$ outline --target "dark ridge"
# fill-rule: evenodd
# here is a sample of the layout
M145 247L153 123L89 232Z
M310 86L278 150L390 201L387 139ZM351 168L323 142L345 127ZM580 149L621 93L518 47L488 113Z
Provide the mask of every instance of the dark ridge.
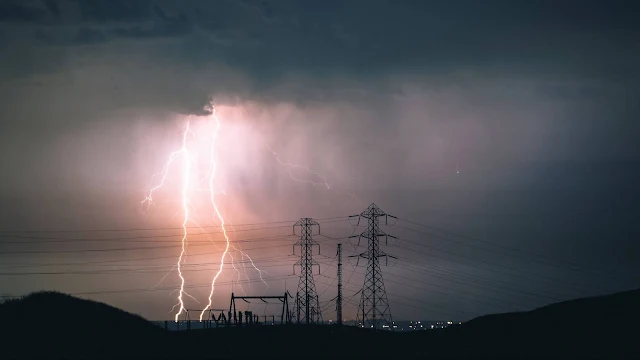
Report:
M510 325L509 322L514 322L531 327L545 327L548 322L553 321L557 325L552 329L558 329L566 326L573 327L577 325L588 325L595 322L612 321L618 321L622 325L626 319L640 315L640 290L632 290L614 294L566 301L549 305L526 312L487 315L479 317L464 324L466 328L477 328L500 323L504 326Z
M8 300L0 305L0 318L13 324L11 329L20 330L30 330L42 327L34 325L50 322L55 329L69 331L78 331L78 325L75 321L79 319L91 320L82 325L82 332L108 328L121 333L158 332L158 328L139 315L135 315L103 303L77 298L63 293L50 291L43 291L30 294L21 298Z
M395 333L350 327L289 325L285 326L238 328L234 327L206 330L167 332L142 318L102 303L53 292L34 293L20 299L10 300L0 305L0 322L2 329L0 359L198 359L247 357L252 358L403 358L407 357L443 359L640 359L640 350L635 346L636 324L640 322L640 289L611 295L562 302L526 312L489 315L480 317L466 323L441 330Z
M529 311L488 315L479 317L461 325L446 329L437 335L447 340L465 341L470 347L452 353L463 354L472 348L474 353L480 357L507 358L514 355L520 358L553 358L570 359L587 358L591 359L640 358L640 350L635 346L633 338L638 332L636 324L640 323L640 290L632 290L609 295L578 299L553 304Z
M88 355L92 358L111 358L128 347L134 350L151 343L162 336L164 331L141 317L103 303L78 298L58 292L44 291L30 294L21 298L7 300L0 305L1 338L11 345L0 354L0 358L57 358L62 355L66 358L84 358Z

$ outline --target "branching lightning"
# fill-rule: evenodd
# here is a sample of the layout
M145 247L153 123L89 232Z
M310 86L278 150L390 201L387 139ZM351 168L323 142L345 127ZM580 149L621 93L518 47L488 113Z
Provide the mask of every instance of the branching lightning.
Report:
M225 249L221 257L219 270L212 279L211 290L209 296L209 301L206 307L202 310L199 321L202 321L204 314L212 305L212 299L215 288L215 283L224 268L224 261L229 250L230 241L227 232L224 219L221 214L215 199L216 192L215 189L215 180L217 167L216 156L216 143L220 127L220 122L217 116L215 108L213 110L212 116L215 122L215 129L211 141L211 150L210 155L211 167L209 179L210 200L214 209L215 215L220 222L223 235L225 239Z
M219 186L219 167L224 164L218 158L230 149L219 149L223 146L220 140L222 125L215 108L212 107L211 115L203 122L196 121L189 117L182 135L182 141L179 149L170 153L160 172L153 175L145 196L141 203L141 209L149 213L156 200L157 194L163 188L168 188L172 173L181 179L177 199L168 201L180 205L175 217L180 216L182 225L180 251L177 261L170 271L156 284L154 288L164 281L173 271L177 272L180 281L176 303L169 313L175 312L175 322L186 311L185 302L187 297L198 302L193 296L185 292L186 279L181 267L186 263L189 237L195 235L205 236L217 248L218 244L205 230L201 219L210 220L219 225L224 242L219 259L219 267L214 268L207 304L199 315L201 322L208 310L212 307L217 281L224 271L225 266L230 266L235 271L240 289L245 292L240 283L242 273L248 280L249 276L247 269L254 269L265 286L269 287L263 276L263 270L259 269L249 255L243 251L241 245L235 243L230 234L236 232L229 220L224 217L218 198L221 195L227 196L227 191ZM284 167L293 181L305 183L335 191L322 174L312 171L309 167L285 161L274 151L269 149L277 163ZM201 198L206 202L207 216L204 216L198 205ZM191 223L201 230L202 234L190 234L188 230ZM353 194L346 192L347 195L361 203ZM177 166L178 161L181 166Z
M314 186L322 186L329 190L333 189L325 176L319 173L312 171L309 167L290 162L284 161L280 158L276 152L269 148L268 147L268 151L274 156L274 158L278 163L286 168L290 178L297 182L312 184ZM312 177L311 179L302 179L294 175L292 170L299 169L304 171ZM359 203L359 206L364 205L356 196L348 192L344 193ZM313 178L321 180L313 180Z
M310 170L310 168L305 166L284 161L282 161L276 152L270 149L269 150L273 155L276 161L283 166L285 166L289 175L292 180L299 182L312 184L314 186L324 186L327 190L331 189L326 177L316 172ZM309 179L300 179L293 175L292 170L295 169L301 169L305 171L314 177L321 179L323 181L317 181Z
M182 221L183 233L181 243L181 251L175 267L176 267L180 280L180 288L178 298L178 303L174 308L179 306L179 310L175 316L175 321L178 321L179 315L185 310L183 296L185 293L184 291L185 279L182 273L181 267L186 251L186 245L188 233L187 226L189 219L189 185L191 165L191 158L187 146L187 140L188 136L191 132L190 124L189 120L183 133L182 140L182 147L170 155L169 160L165 164L161 172L156 174L152 178L152 182L155 177L160 176L161 180L157 185L151 186L145 199L141 203L143 207L147 203L147 210L154 202L153 197L154 193L164 185L171 166L176 159L182 157L182 176L181 200L183 216L183 223Z
M222 194L226 195L226 190L217 190L217 176L218 164L217 157L218 139L221 128L221 123L214 107L208 125L214 126L212 131L209 126L203 135L200 130L194 130L190 116L182 136L182 145L180 149L171 153L161 171L153 175L146 196L141 202L141 207L149 211L154 202L156 193L166 184L174 163L180 159L183 164L179 173L181 180L180 195L180 204L182 220L181 250L175 266L153 287L159 286L173 270L177 270L180 281L177 299L178 303L174 305L170 312L178 308L174 318L176 322L185 310L185 296L199 302L184 290L186 280L182 270L182 265L186 260L189 235L188 224L193 223L204 232L204 228L200 225L200 218L197 213L196 207L192 204L191 197L193 192L207 191L212 213L212 220L220 224L225 243L220 259L220 265L213 276L207 305L200 315L201 322L206 312L212 305L216 282L222 273L227 263L227 254L229 258L229 262L239 275L239 271L234 263L234 258L231 253L231 248L241 254L243 265L246 258L259 275L261 280L265 283L262 277L262 270L258 269L250 256L243 251L230 240L226 222L219 205L216 200L216 196ZM200 152L198 148L189 146L190 134L193 138L199 135L207 140L208 152ZM205 173L198 171L198 161L201 157L207 159L208 170ZM206 181L206 189L200 186ZM208 236L206 237L215 245L213 240Z
M260 279L265 286L270 287L263 278L262 275L263 272L266 273L266 271L258 269L250 256L244 252L239 244L230 244L236 252L239 252L242 259L242 267L246 280L250 279L246 270L246 264L245 257L251 265L258 273ZM235 265L232 261L232 265L238 276L237 279L240 280L240 273L235 266ZM239 281L238 284L242 292L246 294L242 286ZM237 235L235 229L231 223L229 223L232 230ZM233 257L230 252L229 254L232 258L233 262ZM248 283L248 284L250 288L250 283Z

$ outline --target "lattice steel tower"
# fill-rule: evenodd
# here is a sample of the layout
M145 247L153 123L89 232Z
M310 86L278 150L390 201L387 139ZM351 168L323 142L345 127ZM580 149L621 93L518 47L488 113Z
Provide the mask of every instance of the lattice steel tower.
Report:
M371 204L366 210L359 215L352 216L368 219L368 229L361 234L352 236L353 237L364 238L368 240L368 246L367 251L360 254L351 256L361 258L367 259L367 269L363 286L361 293L361 299L357 316L357 321L360 326L368 328L378 329L386 324L392 331L393 325L389 303L387 297L380 268L380 258L384 256L386 261L388 257L395 258L380 250L379 237L385 237L385 244L388 237L396 238L383 232L379 228L379 219L384 216L386 224L388 217L396 218L394 216L386 214L379 208L375 204Z
M299 265L301 270L294 308L294 313L297 319L297 323L320 323L322 319L319 304L319 298L317 293L313 276L313 267L319 264L313 260L312 252L313 246L318 246L318 255L320 252L319 244L312 239L314 225L318 227L318 235L321 231L318 223L310 218L303 218L294 224L293 229L295 235L295 228L300 226L300 239L294 246L294 253L296 245L301 247L300 259L294 266Z

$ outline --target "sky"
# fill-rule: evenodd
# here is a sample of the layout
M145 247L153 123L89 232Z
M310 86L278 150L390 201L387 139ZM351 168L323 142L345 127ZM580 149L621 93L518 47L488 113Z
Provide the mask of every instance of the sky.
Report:
M337 242L344 245L345 318L353 318L367 267L353 256L366 251L365 241L346 237L366 230L365 220L348 219L373 203L392 216L381 229L394 236L382 249L398 259L380 260L393 319L468 320L482 314L530 309L554 302L636 288L640 277L636 186L640 179L638 148L640 33L634 2L522 1L309 1L1 0L0 5L0 232L0 292L15 296L42 289L58 290L105 302L156 320L172 319L180 280L173 266L180 254L182 218L180 166L173 166L166 185L154 195L155 207L141 203L172 151L179 150L187 123L193 124L203 159L211 140L213 103L220 126L217 145L216 199L227 225L237 224L230 235L264 272L226 267L214 292L213 307L227 307L230 292L270 295L296 291L299 272L292 224L303 216L318 219L320 230L315 281L325 319L335 319ZM187 250L187 284L186 308L203 309L224 248L222 233L192 228L188 237L197 248ZM205 227L221 225L205 195L193 190L194 206ZM277 305L251 304L255 313L278 314Z

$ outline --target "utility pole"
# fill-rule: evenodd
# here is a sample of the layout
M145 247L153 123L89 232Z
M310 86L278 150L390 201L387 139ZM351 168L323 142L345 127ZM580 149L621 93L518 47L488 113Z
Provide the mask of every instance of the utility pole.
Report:
M362 234L351 236L355 237L367 239L368 243L367 251L357 255L349 256L354 257L367 259L367 269L363 286L361 293L361 299L357 317L362 327L377 329L386 324L393 331L393 322L380 268L380 264L379 259L384 256L386 261L389 257L396 258L380 250L379 237L385 237L386 244L388 237L396 238L394 236L388 235L380 230L379 218L384 217L386 224L388 217L396 218L394 216L386 214L382 210L372 203L365 211L358 215L351 216L364 218L368 220L368 228Z
M342 299L343 301L342 294L342 244L337 244L338 267L337 273L338 281L338 293L336 301L337 323L339 326L343 324L342 307Z
M313 260L312 250L313 246L318 246L318 255L320 252L319 244L312 239L314 225L318 227L318 235L321 231L318 223L310 218L303 218L294 224L293 229L295 235L295 228L300 226L300 239L294 246L294 254L296 245L301 247L300 259L294 266L299 265L301 269L295 303L295 313L297 316L297 323L303 323L307 324L314 323L318 323L322 321L319 304L319 298L315 286L313 275L313 265L320 265Z

